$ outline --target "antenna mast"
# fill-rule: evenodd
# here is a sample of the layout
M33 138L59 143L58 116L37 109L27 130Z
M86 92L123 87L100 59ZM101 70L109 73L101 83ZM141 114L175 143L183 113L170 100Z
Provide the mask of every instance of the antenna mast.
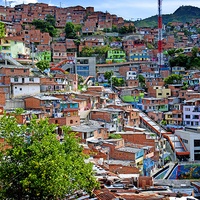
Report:
M160 68L164 65L163 57L162 46L162 0L158 0L158 55L157 53L158 61L158 68L159 70L158 70L160 74Z

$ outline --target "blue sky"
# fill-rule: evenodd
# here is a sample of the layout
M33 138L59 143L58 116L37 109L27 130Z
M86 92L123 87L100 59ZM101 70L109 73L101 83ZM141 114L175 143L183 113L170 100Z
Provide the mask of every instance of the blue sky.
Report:
M95 7L95 11L101 11L105 12L107 11L112 14L116 14L118 16L128 20L138 20L136 19L141 18L143 19L157 14L158 12L158 8L157 4L158 0L67 0L63 1L59 0L16 0L14 4L13 2L11 5L25 3L25 4L30 3L35 3L40 2L51 4L49 5L54 5L64 7L80 5L84 7L91 6ZM183 5L190 5L195 6L200 8L200 0L163 0L162 3L162 13L165 14L169 14L173 13L176 9ZM1 5L5 5L5 1L0 0L1 4ZM6 1L9 2L9 0Z

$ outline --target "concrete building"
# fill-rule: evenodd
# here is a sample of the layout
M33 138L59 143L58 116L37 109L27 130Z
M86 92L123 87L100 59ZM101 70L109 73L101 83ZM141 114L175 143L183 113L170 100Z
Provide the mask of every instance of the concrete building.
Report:
M190 153L190 156L189 161L200 161L200 126L188 126L187 128L186 126L184 130L177 130L175 131L175 135L179 136L187 149Z
M13 98L23 96L38 94L40 93L40 78L38 77L23 77L15 76L10 78L11 85L10 90L11 88L11 95Z
M18 58L18 54L22 54L25 55L29 54L29 48L25 47L25 45L23 41L18 39L7 38L5 39L1 39L0 52L3 54L5 54L14 58Z
M200 103L200 99L193 99L186 101L186 103L183 107L183 121L186 126L200 126L200 120L199 122L200 114L200 106L199 108Z
M76 70L75 70L77 74L82 76L85 77L92 76L96 77L96 58L94 57L77 57L76 68Z

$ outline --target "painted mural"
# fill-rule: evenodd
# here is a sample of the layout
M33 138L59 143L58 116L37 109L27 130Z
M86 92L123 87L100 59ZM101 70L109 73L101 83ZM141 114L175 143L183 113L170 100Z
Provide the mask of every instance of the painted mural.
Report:
M171 174L169 178L169 179L173 180L176 179L180 180L181 179L200 179L200 164L187 164L189 165L185 164L187 165L177 165Z

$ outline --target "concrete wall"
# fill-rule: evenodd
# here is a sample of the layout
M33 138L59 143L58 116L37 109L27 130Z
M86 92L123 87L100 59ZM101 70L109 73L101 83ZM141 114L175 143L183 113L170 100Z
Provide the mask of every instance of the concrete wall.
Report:
M4 109L22 108L24 109L25 108L24 103L24 101L20 99L17 99L13 100L6 100L6 103Z

